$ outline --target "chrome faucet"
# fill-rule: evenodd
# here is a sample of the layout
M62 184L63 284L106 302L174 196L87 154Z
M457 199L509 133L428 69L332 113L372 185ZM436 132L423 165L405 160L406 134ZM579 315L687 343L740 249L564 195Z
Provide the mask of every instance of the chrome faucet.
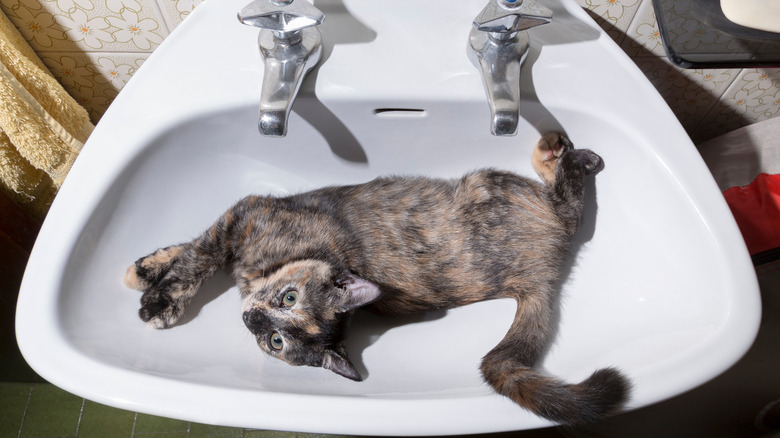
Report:
M491 113L491 133L497 136L516 135L518 126L520 86L520 69L529 49L529 35L525 30L552 22L552 11L532 0L489 0L488 4L473 21L473 27L469 36L472 61L481 71Z
M264 64L264 68L258 126L262 135L274 137L286 137L289 114L304 77L319 61L322 55L322 41L320 31L316 28L324 19L324 14L306 0L256 0L243 8L238 14L239 21L244 24L261 28L258 39L259 48Z

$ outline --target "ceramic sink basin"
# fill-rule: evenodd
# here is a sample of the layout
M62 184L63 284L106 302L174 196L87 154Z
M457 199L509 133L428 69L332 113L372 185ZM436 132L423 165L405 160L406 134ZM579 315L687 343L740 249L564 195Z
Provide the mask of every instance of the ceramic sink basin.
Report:
M531 30L531 50L521 78L524 92L518 136L494 137L489 134L489 112L478 71L467 59L467 39L473 17L483 8L482 1L343 0L317 1L327 17L321 28L325 45L322 66L308 78L293 109L286 139L262 138L256 128L262 66L256 47L257 30L238 23L235 16L246 0L212 0L202 4L154 53L122 91L93 133L50 211L30 259L18 301L17 336L24 357L41 376L70 392L118 408L211 424L327 433L409 435L491 432L550 426L492 391L479 377L478 360L503 337L514 315L514 301L500 300L412 318L391 319L358 312L349 331L348 347L366 381L354 383L323 369L292 367L264 356L242 322L238 291L224 272L207 282L180 324L168 330L149 329L137 316L140 294L122 286L125 266L154 249L194 238L234 202L250 193L285 194L332 184L363 182L388 173L454 177L474 168L495 166L535 178L528 159L540 133L563 129L577 146L592 148L604 158L607 168L589 183L588 206L562 287L556 337L539 367L572 383L607 365L620 367L634 383L628 410L665 400L709 380L737 361L753 341L760 317L759 293L748 253L719 190L680 124L644 76L572 0L546 0L555 15L553 24Z

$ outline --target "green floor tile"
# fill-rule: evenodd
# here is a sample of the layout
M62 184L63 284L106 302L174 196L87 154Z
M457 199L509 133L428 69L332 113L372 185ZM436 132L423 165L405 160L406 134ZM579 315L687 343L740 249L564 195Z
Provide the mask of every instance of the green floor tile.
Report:
M30 400L21 430L21 438L76 437L83 399L62 390L50 384L35 384L32 389Z
M0 383L0 413L0 437L13 437L18 436L19 432L30 395L32 385L26 384Z
M82 412L81 421L79 425L78 438L131 438L135 419L135 413L114 408L103 405L90 401L86 401Z
M144 433L140 434L136 433L132 436L135 438L188 438L188 432L161 432L159 433Z
M347 438L347 436L341 435L315 434L310 434L294 432L273 431L261 430L250 430L248 429L244 431L243 438Z
M273 431L261 430L245 430L242 438L299 438L300 434L292 432Z
M136 438L188 438L188 434L185 430L185 432L170 432L148 433L141 433L143 434L134 433L133 437Z
M134 435L151 434L157 434L164 433L168 434L173 433L184 433L186 435L189 429L189 422L139 413L136 418L135 424Z
M219 426L203 425L205 424L191 423L189 433L189 438L243 438L243 430L238 428L223 427Z

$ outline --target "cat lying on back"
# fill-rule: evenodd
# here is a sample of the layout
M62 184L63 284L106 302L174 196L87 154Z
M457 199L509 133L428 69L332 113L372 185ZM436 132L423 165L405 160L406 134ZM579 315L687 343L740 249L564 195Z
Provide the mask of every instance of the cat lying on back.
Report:
M210 229L191 242L160 249L127 268L125 284L142 292L140 318L157 329L175 324L203 281L228 263L243 297L243 320L264 352L294 365L321 366L353 380L361 380L342 343L351 313L360 306L382 314L399 315L453 308L484 300L511 296L519 302L515 318L505 338L482 359L482 375L494 389L534 413L557 422L571 424L594 421L617 410L627 398L629 383L613 368L600 369L578 385L543 376L532 368L551 337L556 286L572 238L579 225L583 209L585 177L602 171L603 159L588 149L575 150L567 137L550 133L540 139L533 153L533 166L545 184L507 172L489 169L476 171L454 181L420 178L380 178L364 184L325 188L286 197L248 196L222 215Z

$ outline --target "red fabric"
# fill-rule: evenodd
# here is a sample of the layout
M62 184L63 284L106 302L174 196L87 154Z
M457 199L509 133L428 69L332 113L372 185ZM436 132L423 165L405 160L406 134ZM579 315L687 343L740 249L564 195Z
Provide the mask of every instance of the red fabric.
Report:
M751 255L780 247L780 174L770 175L762 173L749 185L741 187L731 187L725 191L724 195L744 238Z

